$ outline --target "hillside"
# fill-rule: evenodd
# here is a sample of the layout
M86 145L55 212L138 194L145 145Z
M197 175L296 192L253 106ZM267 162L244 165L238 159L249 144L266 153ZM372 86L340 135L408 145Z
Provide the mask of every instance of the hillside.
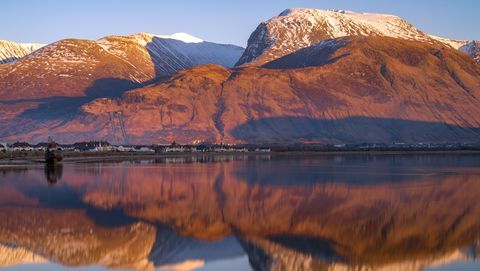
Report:
M203 64L216 64L232 67L244 49L236 46L217 44L203 41L183 33L176 34L169 36L160 36L147 33L141 33L128 36L111 36L96 40L65 39L46 46L35 52L13 63L0 65L0 100L35 99L59 96L90 96L105 97L117 95L126 89L130 89L159 78L167 77L181 70Z

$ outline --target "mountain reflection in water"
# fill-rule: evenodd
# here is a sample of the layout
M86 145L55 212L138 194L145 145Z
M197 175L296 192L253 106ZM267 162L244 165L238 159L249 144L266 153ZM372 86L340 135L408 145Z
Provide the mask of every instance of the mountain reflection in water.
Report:
M6 268L26 263L40 265L51 262L64 266L84 267L93 265L111 268L146 270L414 270L441 267L454 263L476 265L480 250L480 156L459 155L361 155L287 156L199 156L113 163L64 164L53 167L21 166L0 169L0 267Z

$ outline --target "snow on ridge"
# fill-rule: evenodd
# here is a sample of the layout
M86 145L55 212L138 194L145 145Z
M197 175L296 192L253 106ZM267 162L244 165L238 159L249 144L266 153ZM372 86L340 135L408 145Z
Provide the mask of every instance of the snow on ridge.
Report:
M181 32L168 35L163 35L155 34L147 32L139 32L141 33L136 33L128 35L121 35L119 36L115 35L107 36L97 40L97 43L101 44L102 47L107 47L114 43L118 41L128 41L128 40L136 42L142 46L146 46L153 41L153 39L171 40L175 40L190 44L196 43L200 43L205 42L201 39L186 33Z
M335 37L345 36L345 26L350 27L361 27L370 28L371 32L380 32L376 34L392 37L423 41L437 41L447 45L455 49L459 49L472 42L471 40L457 40L430 35L423 32L400 17L389 14L358 12L347 10L327 10L303 8L292 8L284 11L278 16L270 20L278 20L287 16L299 17L305 20L312 21L326 20L330 27L334 28L331 34ZM333 25L331 22L335 22Z
M356 32L367 35L373 33L379 34L385 36L416 39L428 39L427 35L397 16L387 14L367 13L361 13L343 10L327 10L298 8L287 9L278 16L266 21L276 24L284 25L289 22L295 22L300 23L305 22L309 22L311 26L300 26L301 30L305 30L309 27L312 29L323 22L327 22L327 27L326 31L330 34L331 38L335 38L349 35Z
M30 43L18 43L4 40L0 40L0 64L5 63L13 62L45 46L44 44Z
M283 11L276 17L296 16L302 15L323 16L345 15L350 16L365 17L365 19L372 18L401 18L395 15L378 13L357 12L350 10L327 9L325 10L321 9L303 8L291 8ZM274 19L277 17L272 18Z
M236 65L241 65L252 62L258 64L265 63L293 52L302 48L308 47L326 39L337 38L348 36L380 36L424 42L434 44L442 44L457 49L464 47L463 51L468 51L470 55L478 56L478 50L466 49L465 45L471 41L459 41L432 36L425 33L400 17L394 15L386 14L356 12L347 10L327 10L304 8L291 8L285 10L278 15L260 24L250 37L248 45L245 52Z
M178 32L170 35L154 35L157 37L165 39L172 39L181 41L187 43L198 43L205 42L201 39L186 33L182 32Z
M187 33L181 32L176 33L169 35L164 35L154 34L146 32L142 32L144 33L138 33L127 36L123 36L126 37L134 38L135 40L143 45L145 45L149 42L151 42L153 38L165 39L176 40L186 43L201 43L205 41L203 40ZM107 37L102 39L101 40L105 39L109 37Z
M41 48L45 46L46 46L46 44L36 43L19 43L21 46L32 51L32 52Z
M260 61L267 62L274 59L320 42L321 40L349 36L385 36L404 39L426 41L433 41L430 37L399 17L392 15L368 13L357 13L352 11L340 10L326 10L302 8L292 8L284 11L278 16L272 18L262 23L252 35L244 55L242 56L237 65L241 65L253 61ZM262 59L258 60L262 55Z
M430 35L431 38L447 45L455 49L459 49L463 46L464 46L470 42L469 40L457 40L446 38Z

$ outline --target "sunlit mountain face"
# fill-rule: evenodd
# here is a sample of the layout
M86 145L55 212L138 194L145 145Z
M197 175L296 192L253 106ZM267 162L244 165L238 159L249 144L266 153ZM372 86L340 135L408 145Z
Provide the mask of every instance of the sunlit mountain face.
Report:
M168 144L173 141L183 144L198 142L241 144L310 144L389 143L480 144L480 42L473 40L454 40L430 35L398 16L347 11L291 8L259 24L246 42L247 48L205 41L185 33L166 35L140 33L123 36L112 35L96 40L67 38L44 46L0 41L0 142L27 141L33 143L44 142L51 136L61 143L74 143L93 139L109 141L114 144ZM236 35L237 28L228 30Z
M428 270L460 263L475 266L480 238L480 160L472 155L380 155L272 156L236 156L182 157L134 162L69 164L54 166L23 166L0 169L0 267L11 268L25 265L66 267L147 270L292 270Z

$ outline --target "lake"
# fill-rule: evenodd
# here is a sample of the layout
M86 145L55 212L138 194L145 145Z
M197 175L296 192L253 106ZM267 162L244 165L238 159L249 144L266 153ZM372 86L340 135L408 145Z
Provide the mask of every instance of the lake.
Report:
M0 166L0 270L208 270L438 270L480 270L480 154L407 154L243 155L198 155L113 162L67 163L54 166L34 165Z

